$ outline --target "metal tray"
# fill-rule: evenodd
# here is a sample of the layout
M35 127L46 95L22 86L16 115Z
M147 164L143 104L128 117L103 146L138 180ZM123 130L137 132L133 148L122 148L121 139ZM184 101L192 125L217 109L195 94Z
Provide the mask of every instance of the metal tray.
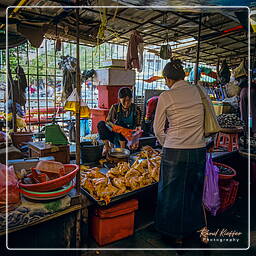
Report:
M135 195L139 193L155 186L159 183L157 182L155 182L149 185L136 190L119 195L111 198L111 200L109 204L107 205L121 201ZM87 190L82 187L81 186L81 190L83 194L84 194L90 199L98 205L101 206L106 206L106 202L103 200L98 200L93 197Z

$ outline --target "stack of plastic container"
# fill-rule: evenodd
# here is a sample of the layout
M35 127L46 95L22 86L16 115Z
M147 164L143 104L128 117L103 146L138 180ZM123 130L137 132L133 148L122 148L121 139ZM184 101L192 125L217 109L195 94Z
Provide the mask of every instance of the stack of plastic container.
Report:
M96 80L98 92L98 108L91 109L92 117L92 133L97 133L97 125L99 121L105 121L109 111L112 105L118 102L118 92L120 88L124 87L128 87L132 89L135 84L135 70L125 70L125 60L117 59L118 60L111 59L113 60L107 60L102 63L102 68L97 70L96 71Z

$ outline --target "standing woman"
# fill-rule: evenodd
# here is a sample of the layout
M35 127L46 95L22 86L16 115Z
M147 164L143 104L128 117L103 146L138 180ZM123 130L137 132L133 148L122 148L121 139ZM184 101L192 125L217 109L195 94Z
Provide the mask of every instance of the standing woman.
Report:
M197 87L191 86L188 82L184 81L185 73L179 60L171 60L164 68L163 73L166 83L170 90L163 92L159 98L154 121L154 129L156 137L163 147L163 153L161 165L160 179L158 186L158 194L156 216L156 229L165 237L175 240L176 244L181 246L183 239L193 234L200 229L205 226L202 202L206 156L206 151L204 137L204 110L200 95ZM165 125L166 117L169 123L169 127L165 132Z

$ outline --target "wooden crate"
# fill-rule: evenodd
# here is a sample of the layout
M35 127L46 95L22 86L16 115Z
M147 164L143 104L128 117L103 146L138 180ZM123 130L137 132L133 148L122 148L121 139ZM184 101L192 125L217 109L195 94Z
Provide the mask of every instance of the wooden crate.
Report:
M64 164L70 163L70 152L69 145L58 145L46 144L45 142L39 141L41 142L32 142L28 143L29 147L30 155L30 157L40 157L53 156L55 159L55 161L60 162Z

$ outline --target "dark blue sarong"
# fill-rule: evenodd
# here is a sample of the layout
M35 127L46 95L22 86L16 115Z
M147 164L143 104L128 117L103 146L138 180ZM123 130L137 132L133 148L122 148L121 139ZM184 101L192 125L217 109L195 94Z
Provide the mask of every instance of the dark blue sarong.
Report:
M168 236L179 239L190 235L205 226L204 215L202 205L202 200L204 181L206 154L206 148L190 149L179 149L163 148L163 154L161 166L160 178L158 186L158 194L156 214L156 229L161 233Z

